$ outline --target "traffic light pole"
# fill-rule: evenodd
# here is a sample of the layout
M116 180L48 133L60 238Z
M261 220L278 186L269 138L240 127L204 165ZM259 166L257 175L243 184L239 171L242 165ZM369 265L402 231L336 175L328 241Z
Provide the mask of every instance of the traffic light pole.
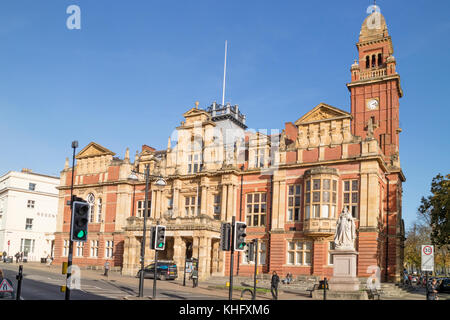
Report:
M73 242L71 239L71 235L69 238L69 243L68 264L68 269L66 281L65 298L65 300L70 300L70 285L71 271L73 252ZM72 219L73 211L72 213L73 207L73 191L74 181L75 159L75 155L76 149L78 146L78 141L73 141L72 144L73 151L72 168L72 172L70 200L71 219L70 222L70 230L72 230L72 223L73 223Z
M145 190L144 216L143 225L143 235L141 245L141 258L140 256L141 262L140 278L139 285L139 294L138 296L142 298L143 297L144 283L144 278L145 258L145 254L146 232L146 225L148 209L148 200L149 178L149 166L147 163L146 167L145 176L146 181Z
M235 220L235 216L232 217L231 240L231 249L230 268L229 288L229 300L232 300L233 280L233 274L234 254L234 246Z
M256 292L257 274L258 256L258 239L254 239L254 243L255 249L254 253L255 257L255 263L254 280L254 287L253 296L253 300L256 300Z
M156 242L155 244L155 255L154 272L153 290L153 301L156 297L156 293L157 279L157 273L158 255L158 251L160 250L156 250ZM155 239L157 236L158 228L156 228L155 235ZM159 225L159 221L157 221L157 226Z

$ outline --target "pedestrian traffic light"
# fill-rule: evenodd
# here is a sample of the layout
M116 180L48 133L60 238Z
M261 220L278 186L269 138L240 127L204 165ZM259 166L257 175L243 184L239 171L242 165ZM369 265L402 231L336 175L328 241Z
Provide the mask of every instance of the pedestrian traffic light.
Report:
M154 226L152 226L150 232L150 249L154 250L155 248L155 241L156 227Z
M221 224L220 239L220 246L222 251L230 251L231 228L231 224L229 223L223 223Z
M88 227L89 205L86 201L72 201L72 210L71 231L70 236L72 241L82 242L86 242L87 240Z
M246 251L245 249L246 254L246 258L248 262L250 262L254 261L254 254L255 248L254 250L255 244L254 242L250 242L251 243L248 243Z
M245 231L247 226L244 222L235 222L234 239L234 250L237 251L244 251L246 246L245 239L246 235Z
M166 227L164 226L158 225L156 226L155 235L155 250L158 250L163 251L165 248L165 235Z

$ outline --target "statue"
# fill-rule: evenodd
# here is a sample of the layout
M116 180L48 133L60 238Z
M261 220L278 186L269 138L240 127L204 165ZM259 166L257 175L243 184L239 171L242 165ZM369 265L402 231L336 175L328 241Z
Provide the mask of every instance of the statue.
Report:
M356 229L354 219L350 213L347 207L345 207L339 217L336 228L336 232L334 240L335 246L336 244L336 249L349 250L354 250L354 241L356 237Z

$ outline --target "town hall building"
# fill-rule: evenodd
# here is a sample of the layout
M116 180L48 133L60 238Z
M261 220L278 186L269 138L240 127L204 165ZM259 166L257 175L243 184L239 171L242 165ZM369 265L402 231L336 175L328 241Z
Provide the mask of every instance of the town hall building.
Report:
M197 104L183 115L184 119L176 129L176 139L169 139L166 150L158 150L146 145L131 158L128 148L123 159L102 145L92 142L78 153L74 174L74 194L86 200L90 206L88 242L74 244L73 263L82 266L102 266L107 259L125 275L136 275L139 269L144 215L148 215L147 228L158 223L166 226L166 246L159 259L174 261L182 275L185 258L199 258L199 278L229 275L230 252L220 251L220 226L222 222L245 221L247 226L247 240L259 239L259 273L272 273L332 277L334 240L337 218L344 208L348 209L356 220L357 236L355 247L358 252L357 273L360 277L370 276L373 266L380 268L382 279L387 275L390 281L399 280L403 266L404 224L402 218L402 184L405 180L399 158L399 99L403 96L392 43L384 17L375 11L363 23L357 45L359 57L351 67L351 80L347 85L350 94L351 108L349 112L325 103L320 103L298 119L287 123L281 132L256 132L247 128L247 120L239 106L213 104L203 109ZM55 239L55 263L66 261L69 247L70 209L66 204L70 197L72 169L67 161L61 174L57 228ZM254 265L246 260L245 254L236 254L234 270L241 275L253 275ZM149 212L145 212L145 171L148 165L151 176L148 197ZM151 264L155 253L146 245L145 264ZM165 185L156 183L158 177L164 178Z

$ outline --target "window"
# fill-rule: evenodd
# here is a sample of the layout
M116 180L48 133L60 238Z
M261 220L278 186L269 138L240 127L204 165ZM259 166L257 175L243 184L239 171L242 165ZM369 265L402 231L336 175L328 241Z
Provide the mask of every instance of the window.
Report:
M374 55L372 55L372 68L376 67L376 56Z
M76 251L75 256L78 257L83 257L84 249L84 242L75 242L76 246Z
M29 183L29 190L31 191L35 191L36 185L35 183Z
M90 243L90 257L98 258L98 247L99 241L97 240L92 240Z
M193 153L195 154L188 155L188 173L196 173L202 170L202 157L200 153Z
M255 150L255 166L256 168L260 168L264 167L265 151L265 149L264 148L260 148Z
M334 264L333 257L333 256L330 251L333 250L335 250L335 245L334 241L330 241L332 242L329 242L328 249L328 263L329 265L333 265Z
M27 204L27 208L34 208L35 206L35 201L33 200L28 200Z
M173 197L169 197L168 199L167 197L167 203L168 209L172 209L173 207Z
M95 196L91 193L89 193L87 197L87 201L89 205L89 223L93 223L94 221L94 214L95 200Z
M247 226L266 226L266 193L252 193L247 195L247 210L246 214L247 220Z
M368 56L366 56L366 69L370 68L370 57Z
M111 240L107 241L106 240L105 249L105 258L112 258L113 256L113 250L114 242Z
M201 200L201 196L198 196L197 206L196 203L196 196L186 196L185 199L185 216L193 216L197 215L200 211Z
M382 53L378 54L378 66L381 66L383 62L382 58L382 54L380 54Z
M28 253L34 253L35 244L35 240L33 239L21 239L21 242L20 251L23 252L25 257L29 256L28 255Z
M63 251L62 256L67 257L69 252L69 242L70 244L69 240L64 240L63 249Z
M288 186L288 221L300 221L300 216L301 194L301 186L299 185L292 185Z
M97 221L95 222L101 223L102 219L102 200L100 197L97 202Z
M214 219L219 220L220 220L221 214L221 206L220 204L221 200L221 196L220 194L216 194L215 196L214 194L214 202L213 206L214 210Z
M351 212L354 218L358 218L358 213L359 191L359 184L358 180L347 180L343 182L344 184L344 188L343 192L344 200L343 202L345 207Z
M258 243L258 265L265 265L266 263L266 242L259 240ZM245 253L243 254L242 255L242 263L245 264L254 264L254 261L248 261Z
M287 251L287 264L292 265L311 265L311 255L312 243L305 241L289 241Z
M25 230L32 230L33 223L33 219L29 218L28 219L27 217L26 222Z
M305 190L305 219L316 218L332 218L336 217L337 195L337 180L325 178L321 179L313 179L315 178L306 181Z
M137 216L140 217L144 217L145 205L145 200L141 200L137 202ZM151 215L151 202L149 199L147 202L147 217L150 217Z

